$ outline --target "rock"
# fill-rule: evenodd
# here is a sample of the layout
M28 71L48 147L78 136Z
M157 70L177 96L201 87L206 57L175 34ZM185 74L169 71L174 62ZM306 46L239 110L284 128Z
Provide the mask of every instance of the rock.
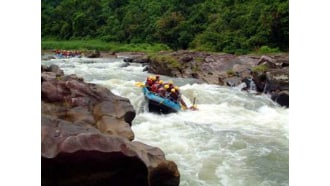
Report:
M133 62L133 58L126 58L122 61L127 62Z
M88 58L97 58L101 57L101 55L100 51L94 50L92 51L85 51L82 55Z
M188 51L178 51L174 52L159 52L156 57L150 58L150 62L148 70L150 73L166 75L172 77L195 78L207 83L229 86L238 86L239 82L252 76L258 93L269 93L278 87L282 90L289 90L289 59L288 54L284 53L274 54L268 56L264 55L260 57L256 55L246 55L236 56L231 54ZM266 66L262 68L254 68L258 65L262 65L263 64ZM269 73L268 78L262 73L267 73ZM176 65L170 65L170 63L174 64ZM238 78L234 78L235 75Z
M257 64L258 65L268 63L272 65L275 63L275 60L272 58L268 56L262 55L264 56L261 56Z
M128 67L130 64L126 62L124 63L120 66L121 68Z
M180 61L185 63L189 62L193 60L193 57L188 55L184 55L186 56L183 56L179 59Z
M228 86L233 87L237 86L242 83L241 82L241 81L239 77L229 77L231 78L226 78L225 80L225 84Z
M102 118L97 121L96 125L99 130L104 133L106 133L110 135L115 135L122 136L132 141L134 138L134 134L130 127L130 125L122 120L113 117L107 116L103 116Z
M48 102L62 102L64 101L64 97L58 93L57 84L55 84L49 81L43 81L41 87L41 96L42 100L44 100Z
M150 70L149 69L149 66L147 65L143 68L143 72L146 71Z
M271 97L271 98L273 101L278 103L279 105L289 108L289 96L288 92L284 91L282 91L278 93L274 93Z
M85 126L89 125L93 126L96 122L93 115L85 107L81 106L76 106L66 111L65 116L65 120L68 121L72 122L74 124L78 124L85 125Z
M41 79L42 83L44 81L55 81L56 79L56 74L53 72L43 72L41 75Z
M74 75L66 76L60 76L55 78L54 72L43 72L42 74L42 79L41 92L43 104L42 109L42 113L44 112L48 114L52 113L52 109L56 109L52 115L62 119L66 119L74 123L80 122L79 123L89 124L96 126L103 116L114 117L117 125L115 134L122 135L128 139L133 140L134 135L130 127L131 123L135 116L135 110L127 98L116 96L107 89L90 83L86 83ZM57 112L58 108L47 106L47 105L55 104L59 107L63 107L62 112ZM103 119L103 126L106 120ZM103 133L107 131L102 129ZM53 69L57 69L54 66Z
M180 175L174 162L166 160L164 154L160 149L146 145L136 141L133 142L134 134L131 128L132 121L135 116L135 111L129 100L115 95L105 88L91 83L86 83L80 78L75 75L61 75L61 70L55 66L51 68L42 65L41 106L41 141L42 185L140 185L144 186L155 185L179 185Z
M62 70L56 65L53 64L51 65L50 66L48 69L49 72L53 72L58 76L63 76L64 74L63 70Z
M179 174L178 169L175 163L171 161L166 161L168 162L163 161L165 162L161 162L157 167L152 169L151 174L149 174L149 183L150 185L159 186L165 186L176 185L180 182L179 178L180 178ZM175 178L177 179L173 179L173 177Z
M125 62L132 63L136 63L147 64L149 63L149 59L148 56L147 56L140 54L130 54L130 55L125 57L123 61Z
M153 185L179 185L180 175L174 162L167 161L163 152L159 149L137 142L132 142L119 136L109 135L104 135L95 128L78 125L73 125L66 121L47 116L42 116L41 141L41 169L42 185L140 185L144 186Z
M278 69L268 69L267 72L261 74L255 75L254 74L254 78L256 81L257 86L260 87L260 91L264 90L264 86L265 86L267 82L268 86L268 91L266 92L270 92L273 91L278 88L281 90L289 90L289 71L288 67L284 67L286 68Z
M190 74L192 75L191 76L194 78L199 79L199 74L195 72Z

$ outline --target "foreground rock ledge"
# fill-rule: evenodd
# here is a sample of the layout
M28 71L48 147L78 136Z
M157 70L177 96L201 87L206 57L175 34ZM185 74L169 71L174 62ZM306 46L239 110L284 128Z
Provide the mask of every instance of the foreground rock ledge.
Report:
M135 116L135 112L128 99L116 96L106 89L97 85L85 83L82 79L73 75L65 76L62 70L53 64L51 67L42 66L42 83L41 87L42 91L41 140L42 185L125 185L129 186L140 185L179 185L180 179L180 175L177 167L174 162L166 160L163 152L158 148L134 141L134 134L130 127L131 123Z

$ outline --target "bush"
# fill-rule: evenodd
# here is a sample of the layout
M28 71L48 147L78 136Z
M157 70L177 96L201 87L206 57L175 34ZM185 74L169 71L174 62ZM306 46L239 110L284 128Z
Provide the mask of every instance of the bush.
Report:
M84 49L93 50L105 51L124 52L156 52L164 50L170 50L170 49L167 45L163 44L155 43L150 44L148 43L140 43L136 44L132 43L128 44L123 44L112 42L106 42L104 41L110 38L104 37L100 40L69 40L65 41L49 40L42 40L41 44L41 48L44 49L55 49L76 50L80 50Z
M281 51L277 48L272 48L268 46L263 46L259 48L257 52L257 53L261 54L272 53L277 53Z

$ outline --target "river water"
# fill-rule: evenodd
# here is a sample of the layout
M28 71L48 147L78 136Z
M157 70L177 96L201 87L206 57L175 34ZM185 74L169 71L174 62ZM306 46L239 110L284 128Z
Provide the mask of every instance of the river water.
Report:
M268 96L264 95L257 96L234 88L208 84L201 84L193 79L172 78L161 76L165 81L171 80L179 86L186 102L190 105L195 96L199 111L187 111L166 115L159 115L146 112L141 88L135 86L135 82L144 81L149 74L143 71L142 65L136 64L125 65L123 58L111 59L101 59L73 58L71 59L54 59L41 62L46 65L56 64L67 74L75 74L83 78L87 82L99 84L108 88L115 94L129 99L137 112L136 116L132 123L132 128L135 134L135 140L153 146L161 148L164 152L167 160L173 160L178 166L181 176L180 186L255 186L259 185L266 186L274 186L289 185L289 109L283 108L272 102Z

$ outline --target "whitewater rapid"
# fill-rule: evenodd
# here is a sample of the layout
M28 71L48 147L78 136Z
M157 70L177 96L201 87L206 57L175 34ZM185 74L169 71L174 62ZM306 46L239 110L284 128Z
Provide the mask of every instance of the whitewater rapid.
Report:
M46 65L56 64L67 74L75 74L83 78L87 82L99 84L108 88L115 94L129 99L137 112L132 124L132 128L135 134L135 140L149 145L158 147L163 150L168 160L173 160L178 166L181 176L180 186L226 186L257 185L268 186L289 185L289 109L284 108L271 101L267 95L255 95L240 91L239 89L214 85L197 83L195 79L172 78L163 76L160 77L166 81L172 80L175 84L179 86L186 102L190 105L195 96L199 111L186 111L165 115L161 115L145 112L142 90L134 83L144 81L149 74L143 71L144 67L140 64L133 64L127 65L122 58L112 59L100 59L74 58L72 59L54 59L41 62Z

